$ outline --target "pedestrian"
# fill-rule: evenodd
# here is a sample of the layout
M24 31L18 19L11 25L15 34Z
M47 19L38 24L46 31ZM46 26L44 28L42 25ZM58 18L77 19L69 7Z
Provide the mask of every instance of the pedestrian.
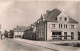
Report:
M2 39L2 33L1 35L1 41Z

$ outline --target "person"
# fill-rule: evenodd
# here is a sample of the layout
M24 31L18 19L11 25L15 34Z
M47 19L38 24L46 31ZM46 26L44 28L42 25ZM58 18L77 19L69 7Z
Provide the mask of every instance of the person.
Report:
M1 35L1 41L2 39L2 33Z

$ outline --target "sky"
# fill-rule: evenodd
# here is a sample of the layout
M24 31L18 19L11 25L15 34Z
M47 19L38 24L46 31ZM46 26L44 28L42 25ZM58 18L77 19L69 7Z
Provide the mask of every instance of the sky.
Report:
M19 26L28 26L33 23L38 19L40 18L41 14L45 14L47 10L54 10L52 9L57 8L62 11L67 15L71 17L77 21L79 22L80 10L79 11L80 8L79 1L28 1L24 0L26 1L22 0L0 0L0 17L1 31L4 32L6 30L10 31L9 30L14 28L18 25Z

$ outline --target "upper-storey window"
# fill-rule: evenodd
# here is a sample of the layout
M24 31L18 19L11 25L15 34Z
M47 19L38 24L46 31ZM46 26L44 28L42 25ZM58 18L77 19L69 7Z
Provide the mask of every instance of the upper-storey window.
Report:
M67 28L67 24L64 24L64 28Z
M59 28L62 28L62 24L59 24Z
M71 25L71 28L74 28L74 25Z
M55 24L51 24L50 27L51 28L55 28Z
M62 18L61 16L59 20L62 20Z
M52 24L53 29L55 26L55 24Z
M65 19L66 22L67 20L67 18L63 18Z
M67 25L66 23L66 27L67 29Z

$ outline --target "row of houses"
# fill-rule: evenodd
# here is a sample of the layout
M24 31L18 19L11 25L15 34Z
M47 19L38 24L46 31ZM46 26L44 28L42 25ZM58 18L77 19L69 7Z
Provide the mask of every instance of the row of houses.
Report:
M67 15L63 13L63 12L56 8L54 10L48 11L50 10L46 11L46 14L42 14L40 18L35 22L29 26L27 27L22 27L18 26L12 30L14 30L14 38L18 38L18 37L26 39L38 40L42 40L46 41L51 40L78 40L78 31L79 25L78 27L78 22L73 19Z

